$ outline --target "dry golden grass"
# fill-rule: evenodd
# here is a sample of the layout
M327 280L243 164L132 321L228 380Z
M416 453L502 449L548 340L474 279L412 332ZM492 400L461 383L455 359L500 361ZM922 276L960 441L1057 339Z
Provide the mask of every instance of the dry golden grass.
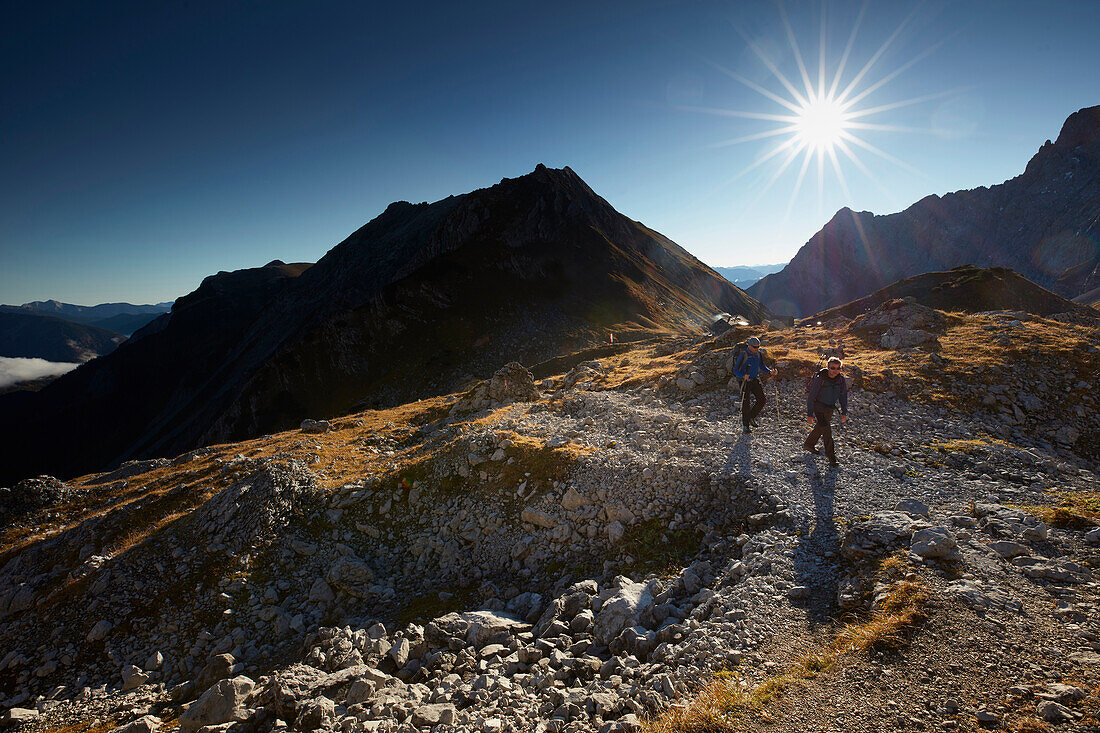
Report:
M875 650L898 648L906 643L908 635L915 626L927 618L928 593L918 583L902 581L894 584L869 619L848 624L841 627L831 642L816 652L802 657L780 674L771 676L751 687L727 674L720 675L706 684L693 696L653 719L646 721L642 729L648 733L734 733L740 729L740 718L751 713L763 719L767 717L767 706L794 686L801 685L836 667L846 659Z
M99 720L85 721L68 725L55 727L45 728L43 733L103 733L118 727L119 723L115 720L109 719L106 723Z
M1100 491L1067 491L1058 489L1048 492L1056 503L1052 505L1015 505L1020 509L1026 511L1051 526L1066 529L1086 530L1100 525Z

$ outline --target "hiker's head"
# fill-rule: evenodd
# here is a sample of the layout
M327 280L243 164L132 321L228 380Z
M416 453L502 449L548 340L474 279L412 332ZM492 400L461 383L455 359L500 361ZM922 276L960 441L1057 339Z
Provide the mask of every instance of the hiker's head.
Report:
M755 337L749 337L746 342L747 347L754 350L759 349L761 343L759 338Z
M831 373L836 373L840 371L842 367L842 360L837 357L833 357L828 360L827 365L828 371Z

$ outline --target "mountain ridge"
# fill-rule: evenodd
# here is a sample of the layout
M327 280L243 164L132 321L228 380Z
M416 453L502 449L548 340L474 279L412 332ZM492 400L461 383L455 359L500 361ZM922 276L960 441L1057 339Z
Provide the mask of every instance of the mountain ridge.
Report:
M1078 110L1066 119L1056 142L1047 141L1029 161L1023 173L998 185L926 197L901 212L880 216L843 207L799 251L783 271L765 277L746 291L778 312L802 316L857 299L896 280L929 271L944 270L966 264L1009 267L1039 285L1070 299L1100 284L1100 106Z
M64 460L42 454L7 475L45 470L62 474L135 458L176 453L193 447L290 427L309 417L329 417L365 400L378 407L451 391L513 359L534 363L609 340L614 329L619 337L690 330L704 324L713 312L733 312L759 323L771 314L670 240L619 214L569 168L557 170L540 165L530 174L429 204L393 203L311 266L277 264L207 277L196 291L177 300L172 311L139 330L114 358L73 371L31 399L0 401L0 412L16 416L25 430L10 437L34 456L33 433L64 426L80 433L101 435L101 449L90 451L73 435L76 454ZM111 425L101 425L107 406L116 413ZM230 308L230 294L242 304Z

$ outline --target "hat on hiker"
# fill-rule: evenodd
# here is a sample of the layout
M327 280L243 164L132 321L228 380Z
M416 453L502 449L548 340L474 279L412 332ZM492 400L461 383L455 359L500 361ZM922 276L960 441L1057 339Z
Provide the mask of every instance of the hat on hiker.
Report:
M759 347L761 343L760 339L754 336L747 339L746 344L751 347Z

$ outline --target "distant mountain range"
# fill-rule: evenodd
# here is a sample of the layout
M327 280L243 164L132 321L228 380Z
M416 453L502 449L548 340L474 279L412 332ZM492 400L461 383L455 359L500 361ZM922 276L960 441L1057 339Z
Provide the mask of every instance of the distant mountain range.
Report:
M20 306L0 305L0 357L42 359L52 362L81 363L112 352L133 333L170 309L171 303L151 305L133 305L126 303L111 303L94 306L79 306L51 300L27 303Z
M513 360L529 365L596 344L692 331L707 325L714 313L727 311L758 324L772 314L670 240L617 212L570 169L552 170L539 165L533 173L480 190L428 204L395 203L312 265L273 262L264 267L214 275L108 356L88 363L37 392L0 395L0 436L6 452L0 483L44 472L65 476L105 468L127 459L181 453L196 446L259 435L297 426L303 419L334 416L353 408L388 406L463 388Z
M788 263L780 263L772 265L720 267L714 268L720 275L741 289L746 289L767 275L781 271Z
M1056 141L1044 144L1028 164L1024 173L1002 184L938 196L928 196L902 212L883 216L843 209L804 245L783 271L766 276L747 291L778 314L806 315L859 298L899 279L967 264L1007 267L1059 295L1072 299L1100 288L1100 106L1077 111L1066 120Z
M113 331L128 336L171 308L171 302L148 305L134 305L127 303L108 303L92 306L82 306L49 300L26 303L20 306L4 305L0 306L0 312L19 313L27 315L46 316L56 318L73 323L89 325Z

